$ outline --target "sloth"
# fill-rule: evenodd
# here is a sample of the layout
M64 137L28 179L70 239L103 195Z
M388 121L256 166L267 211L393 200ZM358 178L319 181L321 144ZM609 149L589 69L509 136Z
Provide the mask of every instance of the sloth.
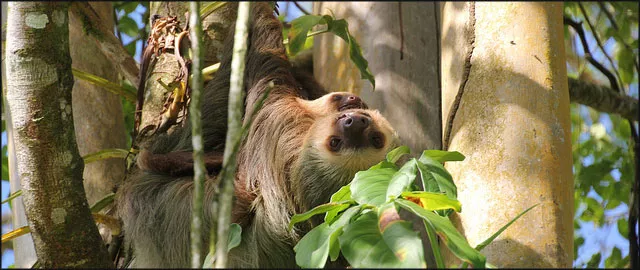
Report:
M136 161L137 166L143 171L169 175L177 177L182 176L193 175L193 152L189 151L175 151L167 153L153 153L149 150L143 148L137 156ZM350 109L366 109L369 107L357 96L347 92L332 92L312 101L299 98L295 101L306 107L309 112L312 112L319 116L325 116L329 114ZM223 153L214 151L205 153L204 158L205 166L209 174L215 175L222 169Z
M232 221L240 224L243 229L241 244L229 252L229 267L296 268L293 248L302 235L311 229L311 224L299 224L292 231L287 228L292 215L303 212L329 200L331 194L350 181L357 171L366 169L383 159L386 153L398 144L398 136L389 123L378 111L371 110L356 96L346 93L331 93L323 95L318 83L309 75L302 81L287 58L282 40L282 26L267 2L252 3L245 74L245 115L253 115L254 104L270 89L261 109L255 112L254 121L238 151L235 184L235 200L232 212ZM159 138L143 148L140 159L142 166L127 179L117 192L118 213L122 220L126 245L134 250L132 267L190 267L190 224L193 189L193 178L187 171L192 170L190 128L188 124L172 134ZM216 200L219 181L217 180L226 129L226 103L228 99L229 79L233 34L233 30L227 37L220 68L214 79L206 85L203 95L203 128L205 148L210 175L205 182L203 232L209 232L216 214L211 202ZM204 233L203 250L208 250L209 233ZM181 168L170 169L174 165Z

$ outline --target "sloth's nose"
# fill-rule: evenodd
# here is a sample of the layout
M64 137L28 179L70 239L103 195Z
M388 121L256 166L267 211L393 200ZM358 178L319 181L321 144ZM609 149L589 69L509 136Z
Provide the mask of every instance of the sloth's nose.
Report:
M342 119L341 123L345 131L349 133L360 133L369 126L371 120L368 116L358 113L347 113L343 119Z

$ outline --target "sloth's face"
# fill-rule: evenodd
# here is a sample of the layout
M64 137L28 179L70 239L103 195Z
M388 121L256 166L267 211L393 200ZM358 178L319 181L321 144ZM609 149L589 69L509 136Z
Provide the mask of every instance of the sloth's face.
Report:
M385 118L376 110L349 109L331 114L316 120L310 131L310 135L311 147L317 150L322 158L339 166L346 166L353 169L364 170L383 159L388 151L395 147L398 142L397 134Z

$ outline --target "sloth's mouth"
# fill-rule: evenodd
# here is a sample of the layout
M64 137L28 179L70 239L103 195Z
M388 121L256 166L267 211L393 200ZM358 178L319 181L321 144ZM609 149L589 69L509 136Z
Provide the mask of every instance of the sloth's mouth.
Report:
M349 103L351 104L346 104L339 107L339 111L342 111L352 109L367 109L367 106L362 103L357 103L359 104L353 103Z

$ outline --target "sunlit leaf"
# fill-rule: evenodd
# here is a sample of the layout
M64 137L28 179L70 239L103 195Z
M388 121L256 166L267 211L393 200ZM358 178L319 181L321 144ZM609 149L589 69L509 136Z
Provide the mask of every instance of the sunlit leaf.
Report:
M373 169L373 168L366 171L361 171L356 174L352 183L351 184L351 195L354 200L360 204L380 205L386 201L386 196L387 188L391 179L397 170L393 168L381 168Z
M435 193L431 192L417 191L411 192L402 192L401 196L406 199L414 198L418 198L422 204L421 206L426 209L431 211L436 210L454 209L457 213L461 211L461 204L458 200L449 198L444 194Z
M466 157L457 151L453 151L431 150L426 150L422 152L422 156L427 156L441 163L449 161L463 161Z
M450 174L447 171L441 163L435 160L428 156L422 155L418 161L417 165L420 172L422 181L426 191L436 192L438 191L445 192L448 197L453 199L457 199L457 189ZM433 187L436 185L438 186L438 190L434 190L433 188L427 189L427 187Z

